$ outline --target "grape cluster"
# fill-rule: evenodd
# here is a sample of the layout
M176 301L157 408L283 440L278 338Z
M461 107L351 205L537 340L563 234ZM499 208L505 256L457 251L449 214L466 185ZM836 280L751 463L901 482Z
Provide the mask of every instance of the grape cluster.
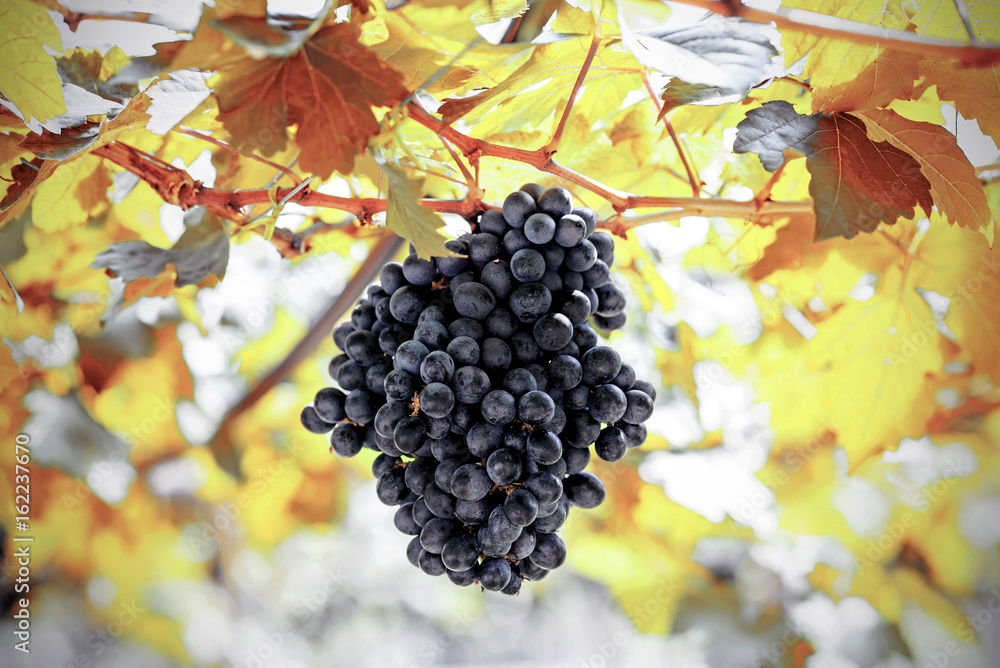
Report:
M625 294L608 279L614 248L612 236L596 230L596 215L588 207L575 207L568 190L528 184L507 197L501 210L487 210L478 220L475 231L445 245L457 255L424 260L412 253L401 263L389 262L346 321L335 328L332 337L343 352L332 359L328 371L342 389L322 388L300 416L305 427L314 433L330 433L330 450L348 458L366 447L381 452L372 464L380 501L398 507L394 522L400 532L413 536L406 553L411 562L430 575L446 574L456 585L480 584L484 589L516 595L523 580L539 580L566 560L566 546L557 533L572 506L594 508L605 499L605 487L598 477L584 470L591 459L590 445L601 459L614 462L647 439L643 422L652 414L655 391L610 347L599 345L596 329L613 330L625 324Z

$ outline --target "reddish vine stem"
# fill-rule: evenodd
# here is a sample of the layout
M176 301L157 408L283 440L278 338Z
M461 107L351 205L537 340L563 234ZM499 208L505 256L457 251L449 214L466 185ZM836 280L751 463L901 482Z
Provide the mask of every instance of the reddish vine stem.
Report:
M262 157L242 151L222 141L208 135L184 128L177 128L176 132L210 143L219 147L233 152L239 155L259 162L285 174L291 179L294 185L298 185L302 182L302 178L289 168Z
M572 109L575 103L581 87L593 62L601 42L601 38L597 29L592 37L591 43L579 73L575 81L560 119L551 139L542 150L550 155L556 152Z
M669 120L666 115L661 113L662 107L660 100L656 95L649 80L648 74L644 74L643 79L644 85L657 111L658 115L662 116L662 119L681 160L689 179L692 190L693 196L699 197L701 189L701 181L695 174L690 165L677 135Z

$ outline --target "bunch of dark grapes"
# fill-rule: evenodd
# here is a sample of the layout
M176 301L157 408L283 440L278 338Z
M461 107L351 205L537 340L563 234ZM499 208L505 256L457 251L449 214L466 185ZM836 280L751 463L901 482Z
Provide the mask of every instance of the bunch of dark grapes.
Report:
M587 207L574 207L568 190L528 184L507 197L501 210L485 211L471 233L445 244L456 256L423 260L413 253L401 263L389 262L346 321L335 328L333 338L343 352L332 359L328 371L341 388L322 388L300 416L307 430L330 434L330 450L348 458L366 447L380 452L373 464L379 500L397 508L394 525L412 538L406 551L411 562L430 575L446 575L458 586L479 583L484 589L516 595L523 580L539 580L566 560L566 546L557 533L572 506L592 509L603 501L606 489L599 478L586 470L593 450L604 461L614 462L647 439L643 422L652 414L655 391L610 347L599 345L597 331L618 329L625 323L625 294L608 279L615 244L609 234L596 230L596 214Z

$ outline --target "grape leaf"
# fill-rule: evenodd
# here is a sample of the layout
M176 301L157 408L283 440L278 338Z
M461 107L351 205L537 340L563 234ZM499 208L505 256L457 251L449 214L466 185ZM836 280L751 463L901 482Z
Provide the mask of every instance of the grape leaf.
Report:
M461 118L470 125L475 125L477 136L488 137L496 133L518 132L532 127L544 130L545 121L552 122L572 89L591 44L590 37L584 37L536 46L527 60L497 86L467 98L446 100L438 110L447 124ZM599 47L585 79L585 86L573 108L574 115L579 113L592 124L620 110L622 101L629 91L642 87L641 67L632 56L614 44L604 43Z
M57 59L58 72L65 82L74 84L95 95L124 104L139 92L138 87L134 82L123 81L114 83L110 81L121 69L128 65L130 59L119 47L115 46L103 55L97 50L88 51L81 48L75 49L70 55Z
M920 64L918 74L922 77L916 96L936 84L939 98L953 103L958 111L967 119L976 119L982 132L1000 143L1000 66L995 64L982 67L956 67L952 60L926 58ZM974 36L973 41L1000 42L1000 13L997 3L921 3L913 19L920 33L953 40L959 35L966 35L966 24Z
M868 138L864 122L856 117L845 113L801 115L786 101L771 101L748 112L746 118L738 124L734 153L757 152L765 168L772 172L784 163L784 150L790 149L803 153L807 159L807 168L811 175L809 191L814 200L817 241L837 236L849 238L862 231L871 232L882 222L893 224L901 216L912 218L917 204L929 214L933 205L930 183L921 172L919 163L908 153L885 141L874 142Z
M219 75L212 81L220 106L219 117L237 147L247 150L258 150L269 157L287 144L287 125L297 124L296 141L301 150L299 167L327 179L335 170L344 173L351 171L355 157L365 149L370 138L377 133L379 125L370 107L396 104L408 94L401 82L400 74L358 43L358 29L351 23L339 23L319 30L297 54L286 59L268 58L259 61L245 55L228 65L221 65Z
M919 77L916 66L919 56L894 52L877 45L865 44L845 39L831 38L793 30L781 30L786 66L806 57L804 76L808 78L813 92L812 111L817 112L851 111L886 106L895 98L910 99L914 89L914 83ZM905 30L911 24L900 1L864 0L854 3L843 3L839 0L783 0L782 6L819 12L888 29Z
M50 177L39 184L34 195L31 214L33 225L47 232L63 230L82 225L108 207L109 203L107 193L112 184L107 167L101 158L87 155L84 159L61 165Z
M718 105L733 102L737 102L745 98L747 91L731 89L703 84L690 84L676 78L668 83L661 92L660 99L664 102L657 120L670 111L680 106L691 104L698 105Z
M920 71L924 76L916 95L922 93L928 88L936 85L939 99L952 102L965 119L976 120L982 132L1000 143L1000 69L997 65L981 68L956 68L952 62L934 60L921 62Z
M472 14L471 19L474 25L483 25L491 23L507 18L512 18L520 16L526 12L528 8L527 0L490 0L490 9L485 11Z
M173 72L150 85L145 92L152 101L148 109L149 120L146 124L146 128L155 134L164 135L176 126L212 93L206 84L207 75L201 72L182 70Z
M5 0L0 6L0 23L5 29L4 39L0 40L0 63L5 64L0 69L0 92L16 109L28 124L34 119L43 123L66 111L60 79L53 58L45 51L46 46L58 51L63 50L56 26L43 8L27 0Z
M111 276L120 276L128 283L143 277L154 279L167 270L168 263L176 269L175 287L197 284L214 275L220 280L224 278L229 256L229 239L222 225L212 216L197 226L187 229L170 249L159 248L144 241L130 241L111 244L107 250L97 255L91 267L97 269L105 268Z
M702 84L729 90L747 91L752 86L767 78L766 70L772 58L778 53L760 26L739 18L714 16L689 26L665 30L660 28L631 31L623 31L622 44L643 64L669 76L677 77L690 84Z
M389 164L385 164L381 167L389 181L386 215L386 227L408 240L414 247L421 258L455 256L453 252L445 248L444 244L448 239L441 232L445 225L443 218L438 214L419 204L424 178L412 178L397 168Z
M957 144L956 137L944 128L933 124L911 121L889 110L874 110L861 115L866 125L869 137L879 141L887 141L896 147L909 153L920 165L921 171L928 179L933 199L938 209L951 223L977 230L985 235L992 245L993 220L984 190L973 167Z

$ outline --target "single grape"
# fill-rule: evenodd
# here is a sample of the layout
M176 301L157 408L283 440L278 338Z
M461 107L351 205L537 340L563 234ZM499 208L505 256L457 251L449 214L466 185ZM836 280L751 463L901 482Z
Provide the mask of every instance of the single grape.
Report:
M490 313L484 321L486 331L492 336L498 338L506 340L515 334L517 331L519 323L510 310L502 306L498 306Z
M528 557L534 549L536 544L536 535L533 529L526 526L518 537L512 543L508 556L513 559L522 560Z
M496 305L496 300L492 291L482 283L468 282L460 286L453 292L455 301L454 306L460 315L476 320L483 320Z
M487 394L483 399L481 408L484 419L490 423L496 425L503 425L513 420L517 414L516 400L510 393L504 390L493 390Z
M490 479L497 485L508 485L516 481L521 475L522 464L517 454L511 450L505 449L499 449L492 453L487 460L486 469Z
M556 223L554 219L549 215L545 213L535 213L526 219L524 226L524 233L527 239L532 243L538 245L546 244L554 238Z
M525 527L534 522L537 516L538 508L538 502L534 495L524 489L515 489L507 498L504 503L503 509L508 519L515 525L519 527Z
M534 338L540 348L547 351L553 351L561 349L572 340L573 332L573 324L568 317L560 313L548 313L540 317L535 323L533 330Z
M343 390L350 392L350 391L363 388L367 386L365 368L353 361L348 359L340 365L337 374L337 381Z
M414 376L420 377L420 366L423 360L430 352L426 345L414 340L409 340L400 345L394 357L394 364L398 365L398 368Z
M484 232L473 235L468 245L469 249L469 259L476 266L481 268L498 257L501 245L500 240L497 236Z
M444 565L439 554L431 553L423 549L418 558L418 563L421 570L425 573L432 576L439 576L445 573L447 569Z
M478 543L473 535L461 534L450 538L444 545L441 554L442 560L446 567L454 571L462 571L472 568L478 561L480 552Z
M367 424L373 421L376 413L382 403L379 397L370 391L363 389L357 389L350 392L345 399L345 412L350 420L359 424Z
M631 424L641 424L651 417L653 410L653 401L646 393L639 390L631 390L625 393L627 404L626 409L622 417L625 422Z
M479 464L462 464L451 476L450 487L453 495L458 499L468 501L475 501L486 497L493 484L485 470Z
M464 523L471 526L481 524L487 520L492 507L486 497L475 501L469 501L458 499L455 505L455 516Z
M438 464L437 461L430 457L418 457L407 466L405 470L404 479L405 483L410 490L417 494L422 494L427 485L433 481L434 477L434 473Z
M642 445L647 438L647 428L641 424L635 425L626 423L620 426L626 438L626 443L629 448L638 447Z
M565 562L567 552L565 544L557 534L551 533L544 533L537 536L535 549L529 558L535 565L551 570L560 566Z
M542 254L535 250L530 248L525 248L518 251L512 255L510 263L510 271L513 277L518 281L523 283L540 281L546 271L546 266L545 259Z
M516 191L509 194L505 200L502 209L503 216L508 225L515 228L523 228L528 217L537 211L535 199L529 194L522 191Z
M479 568L479 582L484 589L491 591L500 591L507 585L512 575L509 562L501 558L497 558L491 557L483 561Z
M521 322L532 323L544 314L548 312L552 304L552 296L549 290L540 283L525 283L515 288L510 297L509 302L510 309Z
M518 401L518 415L519 419L527 424L534 426L543 425L554 417L555 405L552 399L542 391L535 390L524 394Z
M484 334L484 330L482 324L475 320L463 317L455 320L448 325L448 330L450 335L455 338L462 336L466 336L478 342L482 341Z
M515 398L518 398L527 392L537 390L537 383L533 375L527 369L521 368L516 368L510 370L506 375L503 382L503 388Z
M583 508L593 508L601 504L605 498L606 492L603 482L595 475L586 471L568 476L565 480L564 485L567 498L573 505Z
M537 500L540 505L554 504L562 496L563 490L563 485L560 479L551 473L540 471L529 476L525 482L525 489L531 493Z
M636 377L634 369L628 363L623 363L619 372L611 382L625 392L629 391L635 383Z
M483 285L489 288L496 300L503 302L507 300L514 287L514 277L511 271L511 267L506 260L496 259L483 267L480 279Z
M563 449L559 437L546 429L537 428L528 433L527 444L527 453L531 460L536 462L541 465L554 464L562 455Z
M573 199L571 194L566 188L560 187L553 187L545 191L538 199L538 208L556 218L571 213L573 208Z
M583 382L593 386L609 383L619 373L621 366L621 359L617 351L607 346L597 346L586 351L581 358L583 370Z
M336 454L342 457L352 457L360 452L363 447L365 435L365 429L348 423L342 423L335 426L331 436L331 447Z
M575 246L584 240L587 235L587 226L584 220L578 215L572 213L561 216L556 224L556 229L554 240L561 246L566 248Z
M486 232L501 238L507 229L507 224L502 211L497 209L493 209L483 212L479 222L479 231Z
M463 366L456 370L452 383L455 399L462 403L479 403L490 390L491 386L489 377L483 369L475 366Z
M426 346L429 350L439 350L445 347L451 337L445 325L436 320L429 319L419 323L413 332L412 339L421 343Z
M479 361L480 355L480 348L477 342L469 336L459 336L449 342L446 348L446 352L450 355L456 365L463 366L474 365Z
M492 452L501 446L503 439L503 427L499 425L486 422L478 422L470 427L465 439L466 444L474 457L489 457Z
M333 339L335 343L340 350L345 350L347 337L356 330L355 326L350 322L343 322L336 326L333 331Z
M544 187L536 183L526 183L519 188L519 190L528 193L537 203L537 201L545 191Z
M456 365L453 359L447 352L440 350L436 350L431 352L422 360L420 368L420 375L422 380L426 383L449 383L454 375Z
M584 470L591 460L590 448L577 448L573 447L564 449L562 456L566 466L566 470L567 474L571 474L578 473Z
M502 340L498 338L492 337L483 341L481 347L481 359L480 364L488 373L497 374L506 371L510 366L512 359L512 354L509 346Z
M404 276L409 283L413 285L429 285L434 279L436 271L435 264L433 261L422 259L414 254L407 257L404 261L402 267Z
M381 475L378 480L376 488L376 493L379 500L386 505L398 505L406 495L408 491L404 479L404 468L393 467Z
M597 250L589 239L585 239L577 245L566 249L564 263L565 267L574 272L584 272L591 268L597 260Z
M455 394L448 386L443 383L430 383L420 391L420 410L432 417L443 417L452 411L455 406Z
M346 399L346 395L341 390L334 388L324 388L315 394L314 403L315 414L324 422L329 423L336 423L342 421L346 416L344 409L344 403Z
M613 262L614 242L613 238L609 233L602 231L592 233L589 239L594 246L598 254L598 258L610 266Z
M400 532L407 535L416 536L421 533L421 527L414 520L412 514L412 510L413 502L405 503L399 506L394 516L394 525Z
M455 240L450 240L445 243L445 248L459 255L455 256L439 257L434 258L434 262L437 272L446 277L453 277L465 270L469 262L468 256L468 246L465 241Z
M393 317L403 323L413 323L417 321L426 304L425 299L418 289L408 285L405 285L394 292L390 300L390 311Z
M519 364L529 364L535 362L541 354L541 350L531 334L527 332L518 332L510 338L510 346L512 350L513 357Z
M402 452L408 454L415 452L422 446L427 438L426 426L421 418L407 415L398 421L393 430L393 437L396 447Z
M450 519L455 516L455 510L456 500L454 496L449 493L443 491L433 483L425 487L423 499L428 509L436 516L441 518Z
M589 399L588 408L592 417L600 423L614 423L621 419L626 412L627 400L624 392L615 385L605 384L594 388Z

